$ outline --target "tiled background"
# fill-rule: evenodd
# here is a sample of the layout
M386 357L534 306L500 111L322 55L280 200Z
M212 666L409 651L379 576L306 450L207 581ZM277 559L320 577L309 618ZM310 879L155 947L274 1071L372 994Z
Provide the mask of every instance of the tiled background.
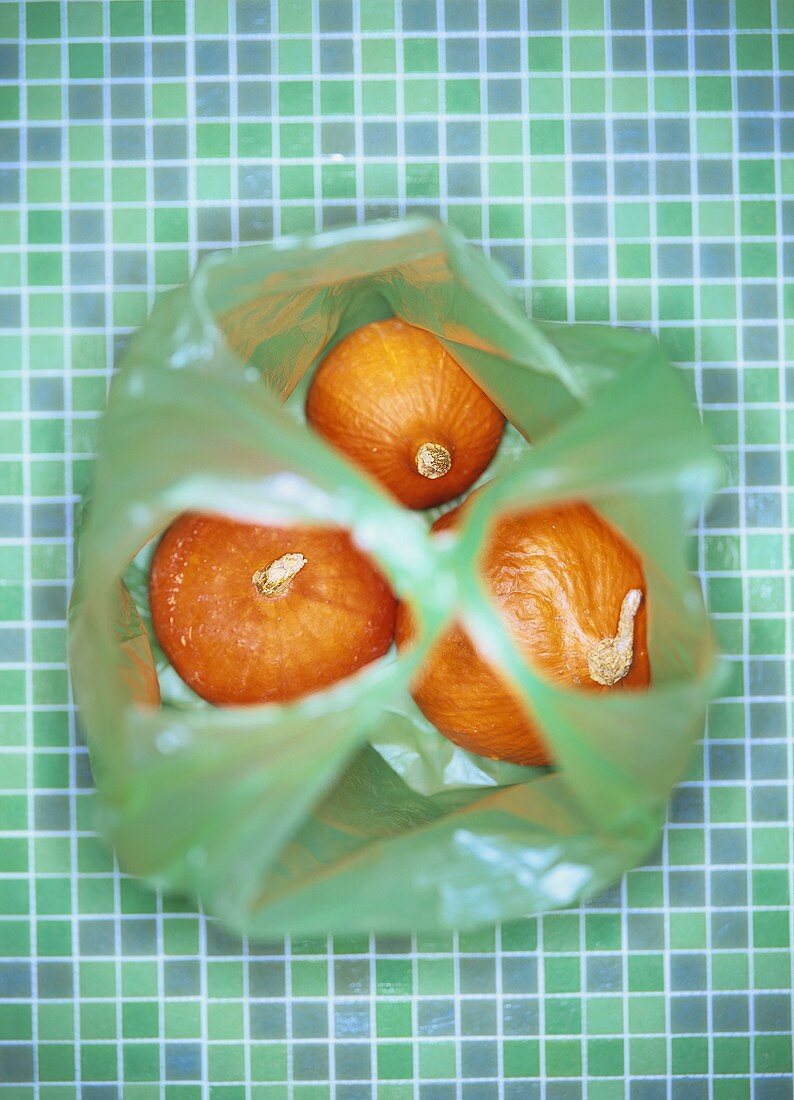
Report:
M0 1081L9 1097L166 1098L218 1097L462 1100L791 1100L792 883L791 608L786 480L794 431L785 362L794 347L794 2L788 0L404 0L73 0L0 3L0 972ZM697 561L731 671L727 697L713 707L706 739L673 805L656 859L588 907L469 936L248 944L226 936L190 909L161 900L120 874L93 834L90 770L70 706L64 655L65 602L73 564L71 515L89 476L96 424L114 359L162 289L186 278L201 250L297 230L355 222L420 209L441 215L507 266L536 316L650 325L682 368L726 459L730 481L700 531Z

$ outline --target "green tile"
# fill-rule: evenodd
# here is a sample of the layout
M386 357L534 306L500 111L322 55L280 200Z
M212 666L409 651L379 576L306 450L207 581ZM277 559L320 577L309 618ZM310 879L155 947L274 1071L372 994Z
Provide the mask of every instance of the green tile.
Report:
M410 960L384 959L378 959L376 963L376 985L378 994L396 995L411 994L413 986L412 969Z
M198 157L215 158L228 158L230 150L230 129L228 125L223 123L199 123L196 128L196 148Z
M74 1080L75 1074L75 1051L73 1046L65 1043L53 1043L51 1044L39 1044L37 1051L37 1066L39 1081L44 1082L56 1081L61 1082Z
M372 74L391 73L395 71L395 42L386 38L381 40L365 40L361 42L362 58L362 69L364 73ZM409 44L413 44L413 40L406 40L404 47L407 53ZM429 68L436 68L432 66L423 66L419 71Z
M506 923L502 925L501 932L502 947L503 951L534 951L537 946L537 920L521 920Z
M309 38L296 40L285 40L279 43L279 74L284 75L312 75L312 44Z
M506 1078L525 1077L533 1077L538 1076L540 1069L540 1045L538 1040L528 1039L514 1039L506 1038L503 1042L503 1056L504 1074Z
M579 949L581 938L581 918L578 914L558 913L545 915L542 919L544 949L551 952L575 951Z
M188 1039L201 1034L201 1006L197 1003L181 1001L167 1001L164 1007L165 1036L170 1039ZM214 1008L224 1006L207 1006Z
M544 1045L546 1064L546 1072L549 1077L556 1078L579 1077L582 1072L582 1055L580 1042L571 1040L545 1040Z
M117 1080L118 1066L118 1056L116 1046L90 1042L85 1042L80 1045L80 1066L82 1079L87 1082L112 1081Z
M37 2L29 5L25 8L26 26L27 36L32 39L43 38L56 38L60 37L61 25L60 4L54 0L37 0Z
M436 1042L431 1045L425 1044L419 1044L419 1072L422 1079L445 1078L454 1078L456 1074L456 1055L454 1042Z
M549 957L544 960L545 988L548 993L578 992L580 988L580 962L578 958L558 957L559 958Z
M156 119L163 119L176 118L183 119L187 113L187 89L184 84L164 82L155 84L152 90L152 104L153 114Z
M592 1039L587 1042L587 1058L588 1074L593 1077L608 1076L621 1076L624 1072L624 1044L622 1039Z
M73 1004L39 1004L37 1008L37 1032L40 1040L58 1040L73 1041L75 1037L75 1029L74 1008Z
M222 962L210 961L207 965L207 982L210 997L242 997L243 981L242 965L237 962ZM299 990L293 985L293 990L297 995ZM302 966L307 964L292 964ZM295 980L293 975L293 984Z
M529 69L534 71L557 72L562 70L563 57L562 48L562 38L542 36L530 37L527 44Z
M655 77L653 84L653 94L656 111L686 111L690 110L689 93L689 82L687 77Z
M131 1002L123 1005L122 1010L122 1033L125 1038L139 1038L156 1037L159 1031L158 1006L155 1002Z
M579 998L562 997L550 999L546 1002L545 1011L545 1019L546 1033L550 1035L568 1035L581 1032L582 1022L582 1006Z
M110 7L110 28L112 36L141 36L144 31L144 7L143 0L115 0Z
M397 1002L379 1002L376 1006L376 1023L378 1037L395 1038L412 1035L412 1007L410 1001Z
M562 80L546 76L528 77L529 101L534 104L534 111L538 114L558 114L563 110L564 94L564 85Z
M790 1074L792 1070L792 1044L791 1037L787 1035L758 1035L753 1039L756 1071L760 1073L767 1073Z
M125 960L124 966L122 970L122 992L125 997L155 997L157 992L157 968L155 962L146 962Z
M18 121L20 110L19 88L12 85L8 85L0 88L0 120L7 121Z
M647 112L648 106L648 86L646 77L621 77L612 79L612 107L613 111L630 114Z
M715 1078L714 1083L714 1094L715 1100L750 1100L751 1094L751 1084L749 1078Z
M152 29L153 35L184 35L186 26L185 5L184 0L152 0L151 9Z
M325 996L327 992L327 965L323 962L293 961L291 965L292 987L294 994L300 996Z
M637 870L631 872L626 881L627 896L631 909L659 909L663 905L664 891L664 880L658 871Z
M222 35L228 33L228 11L225 5L219 4L213 0L195 0L194 9L195 31L199 34L211 34Z
M748 965L747 956L732 953L728 955L714 954L712 958L712 982L714 990L739 990L748 988Z
M568 44L570 59L570 66L572 71L584 71L591 72L605 69L606 61L605 39L600 36L591 36L585 35L572 38Z
M70 43L68 52L69 62L69 74L72 79L100 78L104 77L104 49L101 43Z
M93 0L68 0L67 7L67 23L69 35L73 37L87 37L101 35L103 30L103 6Z
M208 1034L210 1039L227 1040L232 1040L243 1034L243 1004L210 1004L207 1009L208 1017Z
M413 1058L411 1045L407 1043L394 1043L384 1044L378 1043L377 1048L377 1067L378 1079L407 1079L413 1076Z
M0 958L24 958L32 953L31 937L28 922L21 921L4 921L2 942L0 942Z
M6 1040L14 1040L29 1041L32 1037L32 1011L30 1005L7 1003L0 1005L0 1032Z
M210 1081L243 1081L245 1077L245 1056L244 1047L240 1044L214 1044L208 1048L208 1069Z
M707 947L707 935L706 916L701 913L670 913L668 919L670 931L670 948L687 950Z
M664 987L664 965L662 956L651 954L645 955L630 955L628 962L628 978L629 990L634 993L643 992L653 992Z
M30 86L27 92L27 118L32 121L40 121L61 119L62 113L62 100L60 87L55 86Z
M664 1038L648 1037L631 1038L629 1042L629 1066L632 1074L638 1076L653 1075L666 1076L668 1072L666 1041Z
M624 1028L624 1003L622 997L612 996L604 997L589 997L586 1002L586 1027L588 1035L622 1035ZM590 1054L588 1055L589 1068L592 1073L592 1062Z
M389 3L384 3L379 0L361 0L360 7L360 16L362 30L374 31L379 30L389 30L394 28L394 14L393 5Z
M160 1055L158 1046L154 1043L123 1044L123 1070L125 1082L155 1082L159 1080L160 1072Z
M756 28L765 29L771 26L770 0L736 0L736 26L743 29Z
M454 977L453 964L451 959L427 959L419 958L418 963L418 993L423 994L443 994L447 992L453 987Z
M571 110L578 114L601 114L605 111L606 99L606 81L595 78L573 77L570 80L570 90Z

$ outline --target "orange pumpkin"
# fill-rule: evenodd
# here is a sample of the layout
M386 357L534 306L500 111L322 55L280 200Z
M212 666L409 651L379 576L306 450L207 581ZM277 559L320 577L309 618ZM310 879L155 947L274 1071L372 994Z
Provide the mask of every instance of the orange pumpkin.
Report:
M466 491L487 467L499 444L504 426L504 416L432 334L394 318L365 325L342 340L322 361L310 385L306 408L308 421L330 444L370 474L408 508L426 508L446 502Z
M527 662L558 684L593 692L646 687L651 679L646 639L645 585L641 564L633 549L587 505L573 504L522 512L498 520L489 535L481 563L485 584L508 630ZM526 765L551 764L551 755L542 732L503 675L488 664L463 628L455 624L437 641L411 689L417 704L429 720L450 740L479 755ZM416 629L407 604L398 607L396 638L399 647L408 644ZM432 528L438 532L454 528L460 520L462 505L440 518Z
M168 528L155 552L150 577L150 602L154 629L161 646L181 678L202 697L217 706L289 701L333 684L386 653L393 637L397 601L384 578L344 530L318 527L277 527L240 523L212 515L185 513Z

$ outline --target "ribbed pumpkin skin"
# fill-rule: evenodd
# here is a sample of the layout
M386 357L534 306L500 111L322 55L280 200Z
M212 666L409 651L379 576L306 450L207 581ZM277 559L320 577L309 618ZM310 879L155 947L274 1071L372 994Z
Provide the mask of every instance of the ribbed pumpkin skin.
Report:
M409 508L420 509L445 503L466 491L487 467L499 444L504 426L504 416L433 335L395 318L368 324L347 336L326 356L315 373L308 395L306 409L308 421L331 445L380 482L398 501ZM416 454L423 443L439 444L451 454L452 466L445 475L430 479L417 471Z
M215 516L186 512L169 527L155 551L150 577L150 599L154 629L160 645L183 680L204 699L219 706L291 701L332 684L383 655L392 643L397 602L385 579L342 529L312 527L278 527L244 524ZM287 553L301 553L307 561L284 592L272 597L263 596L252 583L253 574Z
M634 621L634 654L629 672L616 684L608 688L591 680L587 657L595 643L616 633L621 603L630 589L646 590L641 564L632 548L587 505L575 504L523 512L499 520L493 527L481 563L486 586L526 662L560 685L596 692L647 687L651 679L646 638L647 617L644 598ZM479 755L526 765L543 765L553 762L541 730L520 702L511 686L482 658L464 630L455 624L435 645L412 687L414 698L426 717L450 740ZM399 647L406 645L416 633L408 605L399 604L395 637ZM459 522L462 505L440 518L432 529L437 532L453 528Z

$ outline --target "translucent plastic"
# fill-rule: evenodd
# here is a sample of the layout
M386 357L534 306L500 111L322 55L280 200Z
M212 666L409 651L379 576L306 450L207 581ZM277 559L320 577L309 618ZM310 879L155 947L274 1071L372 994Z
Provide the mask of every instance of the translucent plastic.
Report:
M456 234L432 222L415 219L281 241L205 258L190 284L166 297L131 344L112 387L70 615L71 663L100 795L102 824L127 869L168 890L191 892L232 928L254 935L463 927L564 905L600 891L646 855L657 839L667 797L684 770L716 682L715 650L699 593L686 568L686 531L713 489L721 471L695 413L655 340L635 331L528 321L501 272ZM215 511L253 521L336 522L348 527L417 611L421 641L411 652L392 655L332 689L291 705L218 710L189 695L152 642L146 623L146 547L184 509ZM368 321L394 314L435 333L518 429L511 430L456 543L441 546L429 538L427 517L403 510L306 428L298 412L308 374L331 344ZM478 580L477 556L489 523L499 511L567 499L588 500L640 550L647 579L652 690L587 696L548 684L519 658ZM452 746L425 721L409 697L408 682L432 641L453 617L461 618L522 694L545 730L559 766L545 771L485 761Z

